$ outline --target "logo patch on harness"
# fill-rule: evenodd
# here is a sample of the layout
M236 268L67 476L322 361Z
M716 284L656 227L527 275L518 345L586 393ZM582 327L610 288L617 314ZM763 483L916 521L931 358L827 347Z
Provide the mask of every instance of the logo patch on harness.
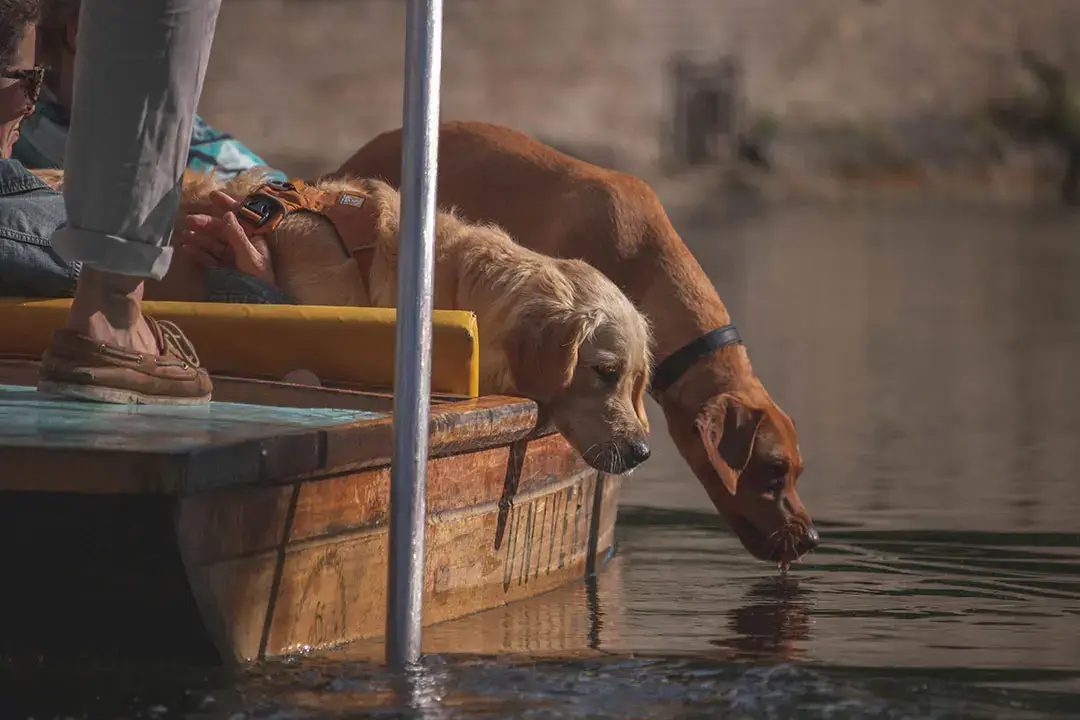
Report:
M356 195L351 194L346 192L342 192L338 200L338 204L343 205L347 205L359 208L364 205L366 198Z

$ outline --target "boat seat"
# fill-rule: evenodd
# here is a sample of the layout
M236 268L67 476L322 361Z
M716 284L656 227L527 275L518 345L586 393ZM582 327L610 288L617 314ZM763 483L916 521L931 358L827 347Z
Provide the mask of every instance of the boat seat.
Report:
M279 380L297 370L308 370L324 382L343 383L378 390L392 390L394 375L395 309L379 308L211 303L146 302L145 311L156 318L176 322L193 343L204 366L212 373ZM433 315L432 393L473 397L478 396L479 372L478 328L474 313L465 311L434 310ZM0 355L40 358L51 342L52 330L62 327L72 300L42 300L0 298Z

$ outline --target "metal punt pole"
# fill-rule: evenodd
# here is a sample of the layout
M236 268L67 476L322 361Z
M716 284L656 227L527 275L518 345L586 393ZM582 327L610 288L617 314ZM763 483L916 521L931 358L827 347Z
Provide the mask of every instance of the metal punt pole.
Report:
M420 657L424 574L424 535L426 512L426 472L428 456L433 288L434 240L443 7L443 0L407 0L403 141L396 336L396 359L393 426L394 436L390 497L388 589L386 660L389 665L401 668L417 661Z

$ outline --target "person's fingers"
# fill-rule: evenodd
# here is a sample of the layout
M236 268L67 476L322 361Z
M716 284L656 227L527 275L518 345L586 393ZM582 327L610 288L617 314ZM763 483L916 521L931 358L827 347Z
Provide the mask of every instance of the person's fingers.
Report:
M223 214L230 211L235 212L240 206L240 201L234 199L222 191L214 190L209 196L210 201L219 214Z
M189 228L193 230L197 230L214 234L219 233L224 227L224 221L220 218L202 214L192 214L186 216L184 224Z
M237 267L247 272L258 276L265 270L266 260L263 253L254 245L234 213L228 211L223 217L225 228L223 233L236 260Z
M268 250L261 238L256 239L257 244L249 237L234 213L228 212L223 217L225 228L223 234L227 239L235 258L236 267L242 271L268 282L273 282L273 274L270 264Z
M208 234L201 229L183 228L176 235L179 243L207 243L213 241L213 236Z
M202 248L196 245L189 244L180 246L180 250L190 257L195 263L202 267L211 267L218 268L222 266L222 262Z
M234 251L238 256L242 254L249 256L253 259L257 259L259 255L258 251L251 242L246 232L240 224L235 214L231 212L226 212L222 219L224 226L224 230L223 234Z
M192 246L217 258L222 259L229 248L227 242L222 238L202 232L189 229L186 229L177 234L177 244L180 246Z

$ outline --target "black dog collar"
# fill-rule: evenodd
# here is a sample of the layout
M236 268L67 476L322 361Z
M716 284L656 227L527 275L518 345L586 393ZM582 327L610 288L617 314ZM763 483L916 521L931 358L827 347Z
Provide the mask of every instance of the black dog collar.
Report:
M672 385L696 363L718 349L731 345L742 344L742 339L736 327L732 323L711 331L692 341L667 357L653 368L649 392L655 399Z

